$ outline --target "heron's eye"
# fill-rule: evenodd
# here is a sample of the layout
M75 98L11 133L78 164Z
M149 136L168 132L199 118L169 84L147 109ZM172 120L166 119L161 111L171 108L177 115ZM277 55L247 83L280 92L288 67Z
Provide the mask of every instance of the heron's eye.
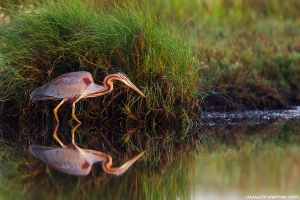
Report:
M124 79L128 79L127 75L122 72L119 72L120 76Z

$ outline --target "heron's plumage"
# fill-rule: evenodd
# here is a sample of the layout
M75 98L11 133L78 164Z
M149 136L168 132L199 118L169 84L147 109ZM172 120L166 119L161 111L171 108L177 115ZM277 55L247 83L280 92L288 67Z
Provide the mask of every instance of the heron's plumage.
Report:
M62 75L52 80L46 84L34 90L30 95L32 101L40 100L53 99L62 99L67 98L80 97L82 93L86 90L87 87L93 84L95 85L94 82L92 75L88 72L83 71L79 71L77 72L73 72L65 74ZM85 79L91 80L90 81L90 84L86 84L89 83L89 82L85 81Z
M79 154L77 150L71 147L66 148L66 149L59 147L47 147L35 145L31 145L29 149L29 150L35 157L40 159L47 163L54 168L62 172L73 175L88 175L91 170L92 165L91 165L85 161L87 160L80 154Z

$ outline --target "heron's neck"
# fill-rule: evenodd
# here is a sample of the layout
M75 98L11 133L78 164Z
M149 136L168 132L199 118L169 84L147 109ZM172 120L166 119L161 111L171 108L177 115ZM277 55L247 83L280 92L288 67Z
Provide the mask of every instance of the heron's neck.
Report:
M95 97L99 96L104 95L111 92L113 89L113 83L111 79L105 80L107 79L104 79L103 84L103 86L95 84L95 83L88 86L88 88L86 88L85 93L88 95L84 96L89 98L91 97Z
M102 162L102 161L105 162L107 161L109 156L106 154L99 151L92 150L88 149L80 149L82 150L81 153L85 158L87 160L91 163Z
M100 92L103 94L105 94L111 92L113 89L113 80L115 79L115 75L113 74L106 76L104 80L103 81L103 87L101 92L101 88L99 91Z

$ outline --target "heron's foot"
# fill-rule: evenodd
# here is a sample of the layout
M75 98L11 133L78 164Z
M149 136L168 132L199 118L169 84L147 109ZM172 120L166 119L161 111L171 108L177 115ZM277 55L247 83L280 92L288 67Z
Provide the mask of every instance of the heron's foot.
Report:
M67 148L69 148L61 142L59 138L58 139L56 135L56 137L54 136L57 141L62 147L62 148L66 149Z
M77 119L73 118L72 119L71 118L68 122L68 124L72 126L73 124L73 119L74 119L79 125L83 123L80 121L76 118Z
M77 124L82 124L82 122L77 119L74 119L79 123Z
M73 118L77 123L82 124L82 122L80 120L79 121L77 117L73 117Z

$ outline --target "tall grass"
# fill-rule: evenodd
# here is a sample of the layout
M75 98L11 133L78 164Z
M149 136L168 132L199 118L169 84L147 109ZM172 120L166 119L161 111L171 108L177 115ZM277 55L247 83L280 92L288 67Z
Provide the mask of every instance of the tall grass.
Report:
M88 113L83 110L89 110L88 114L93 117L105 110L110 117L116 112L116 108L122 108L125 115L136 120L150 120L154 121L166 119L170 122L183 116L188 118L185 113L198 106L195 100L198 96L199 79L198 68L198 62L195 58L195 52L192 48L188 39L181 37L176 29L168 27L164 22L158 23L152 16L148 7L140 8L133 6L120 7L115 4L107 7L97 8L91 4L68 0L58 2L49 0L13 14L13 22L7 25L2 24L1 33L1 45L0 52L2 56L1 73L1 99L15 98L22 115L26 115L28 108L32 110L37 104L28 104L29 94L37 87L60 75L71 71L84 70L92 73L97 83L101 82L106 74L116 71L122 71L146 94L147 98L143 99L131 91L120 92L126 88L118 89L111 95L104 99L100 98L89 100L89 103L81 103L83 116Z

